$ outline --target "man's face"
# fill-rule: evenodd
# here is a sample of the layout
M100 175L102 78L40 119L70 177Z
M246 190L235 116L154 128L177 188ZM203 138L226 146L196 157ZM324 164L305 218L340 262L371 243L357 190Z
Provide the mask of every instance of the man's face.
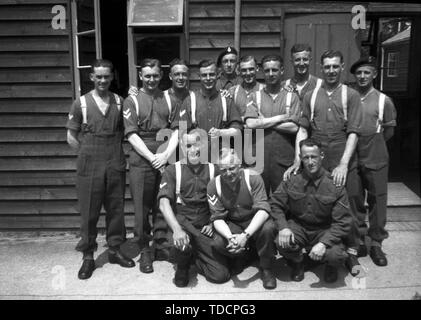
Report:
M306 75L309 73L309 69L311 58L311 53L308 51L302 51L300 52L296 52L292 54L291 59L295 73L296 74L302 75Z
M113 74L110 69L111 68L105 67L94 67L94 72L90 74L90 78L91 80L94 84L95 89L99 92L107 92L113 79Z
M237 57L236 55L231 53L232 54L227 54L223 56L221 60L221 64L223 71L226 75L232 75L235 71L237 63Z
M357 68L354 75L356 79L358 87L363 89L371 87L374 79L376 78L377 74L377 72L375 68L371 66L367 65L365 67L364 65Z
M215 87L216 83L217 75L216 70L216 66L217 65L213 64L207 67L203 67L199 69L199 74L202 87L207 90L211 90Z
M256 64L254 60L249 60L251 61L244 62L240 62L240 74L244 82L245 83L249 84L253 84L256 80L256 76L257 68Z
M187 134L183 136L183 143L182 148L183 152L187 157L190 163L193 164L199 164L201 159L200 158L201 150L203 146L203 145L198 137L198 135L192 134Z
M172 82L172 87L176 89L185 89L187 88L188 80L188 73L189 71L186 65L174 65L171 70L169 77Z
M303 165L304 170L308 175L312 176L318 173L322 165L323 156L318 146L307 146L303 145L301 149L300 157Z
M281 82L281 78L284 70L279 61L268 61L263 64L263 69L265 80L266 85L275 85Z
M219 165L219 167L221 174L222 178L226 181L230 183L235 183L240 176L239 174L240 172L240 166L239 164L231 163L224 163Z
M323 76L325 81L328 85L333 86L339 83L340 81L341 74L344 69L344 64L340 62L340 57L334 57L332 58L325 58L323 61L322 70Z
M158 86L162 77L162 73L159 67L157 66L151 67L153 68L146 66L148 67L143 67L139 73L139 76L142 82L143 88L148 91L153 91L158 88Z

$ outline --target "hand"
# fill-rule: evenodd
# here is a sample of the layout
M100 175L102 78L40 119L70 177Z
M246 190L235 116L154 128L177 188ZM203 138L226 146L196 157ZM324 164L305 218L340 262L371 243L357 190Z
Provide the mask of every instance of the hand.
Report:
M284 181L286 181L290 179L291 175L292 174L296 175L299 169L301 164L301 160L297 161L299 162L295 161L294 161L293 165L288 168L284 173L283 178Z
M128 93L130 95L132 95L137 96L139 92L138 88L134 86L130 86Z
M238 245L240 248L244 248L244 249L246 248L247 240L248 240L246 234L244 233L240 233L242 234L235 234Z
M184 251L185 247L189 245L190 242L189 237L186 232L185 232L181 229L177 230L176 229L173 233L173 239L175 247L179 249L180 250Z
M345 185L347 176L348 169L348 165L343 164L339 164L336 168L333 169L332 173L333 181L336 186L341 186Z
M239 253L244 250L245 250L244 248L240 247L238 242L237 240L237 236L239 235L232 235L228 240L229 242L227 246L226 247L230 253L235 254Z
M286 85L286 83L283 87L283 89L287 91L288 92L294 92L294 87L291 85Z
M293 232L288 228L283 228L285 229L280 230L278 234L278 242L280 247L286 249L291 247L290 243L295 243L295 240Z
M213 127L209 130L208 135L212 138L216 138L220 136L221 134L221 130Z
M326 251L326 247L324 243L318 242L317 244L313 246L310 253L309 252L309 257L313 260L317 261L321 261Z
M221 96L226 98L230 98L231 100L232 96L231 94L228 90L224 89L221 89L220 92L221 92Z
M164 153L158 153L154 155L154 158L151 162L152 165L154 169L162 169L160 168L166 165L168 159Z
M212 237L214 233L213 226L212 224L208 224L210 225L206 225L201 229L201 233L211 238Z

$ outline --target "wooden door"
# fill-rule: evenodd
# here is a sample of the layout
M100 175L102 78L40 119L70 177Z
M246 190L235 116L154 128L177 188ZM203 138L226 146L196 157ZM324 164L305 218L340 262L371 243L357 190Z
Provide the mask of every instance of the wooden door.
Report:
M357 60L360 56L359 50L355 38L355 32L351 26L351 14L343 13L333 13L329 14L286 14L284 22L284 28L285 44L284 48L285 70L285 78L293 76L293 69L290 62L290 49L296 43L307 43L312 47L313 53L313 62L310 67L310 73L321 77L320 64L320 57L324 51L330 49L339 50L344 54L345 70L343 77L343 81L348 82L353 81L353 77L349 72L349 68L353 62Z

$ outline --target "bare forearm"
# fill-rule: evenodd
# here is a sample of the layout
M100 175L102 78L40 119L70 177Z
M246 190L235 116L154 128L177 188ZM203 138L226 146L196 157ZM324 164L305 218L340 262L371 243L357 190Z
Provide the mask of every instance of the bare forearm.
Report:
M259 229L260 229L267 219L268 219L269 215L266 211L262 210L259 210L254 216L251 222L250 223L244 231L251 235L252 235Z
M168 198L161 198L159 204L159 208L163 214L164 217L167 223L170 227L172 231L180 230L182 229L176 218Z
M148 148L143 141L137 134L133 133L128 138L129 143L131 144L137 153L146 159L151 162L153 158L153 154Z
M178 133L179 133L178 129L173 130L173 131L168 144L167 148L165 152L166 153L166 157L169 158L175 151L178 145Z
M241 133L239 129L235 128L228 128L226 129L220 129L220 135L223 136L233 136L240 135Z
M296 136L295 147L295 160L296 162L300 161L300 157L299 156L300 152L300 148L299 145L301 141L307 139L308 137L308 133L306 129L300 126Z
M79 140L78 140L76 131L70 130L68 130L67 133L67 141L68 143L72 148L77 150L79 148L80 144Z
M345 149L342 157L339 164L348 165L351 158L354 152L358 141L358 137L356 133L350 133L348 136L346 143Z
M282 121L286 119L283 115L277 115L277 116L266 118L250 118L246 120L247 127L252 129L256 129L258 128L263 129L270 128L278 124Z
M222 236L227 239L229 239L232 235L232 233L229 227L224 220L220 219L213 221L214 229Z
M295 123L291 122L284 122L286 123L282 123L275 126L274 129L280 132L293 134L297 133L297 132L299 128Z

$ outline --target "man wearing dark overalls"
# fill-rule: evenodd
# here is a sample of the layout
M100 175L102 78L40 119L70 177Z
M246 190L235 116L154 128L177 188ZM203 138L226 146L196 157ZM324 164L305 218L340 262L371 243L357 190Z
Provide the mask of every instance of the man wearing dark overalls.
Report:
M122 98L108 90L113 78L113 66L111 62L106 60L97 60L93 63L90 78L94 85L94 90L82 96L73 103L67 124L67 140L70 146L78 150L77 169L77 192L81 217L81 239L75 249L83 252L83 263L77 276L81 279L86 279L90 278L95 268L93 252L97 250L97 224L103 204L106 212L106 237L109 248L108 256L110 263L116 263L124 267L135 267L134 261L123 255L119 248L126 238L126 232L124 220L124 204L126 165L125 156L122 149L123 131L124 133L121 105ZM82 136L80 141L78 136L80 132Z
M344 242L348 247L348 258L345 263L352 275L357 276L362 270L357 258L360 238L358 228L355 200L357 193L355 186L355 179L357 179L357 163L355 151L362 124L362 109L359 93L340 82L341 73L344 69L343 56L340 51L328 50L321 55L321 64L324 81L321 86L307 93L304 98L302 115L299 122L300 126L296 139L296 154L293 166L287 172L296 174L300 167L299 142L309 137L319 140L322 145L322 150L324 154L323 167L332 173L334 183L339 186L346 184L346 187L353 216L353 222L349 236ZM288 173L285 178L289 178Z
M238 52L234 47L229 46L223 50L218 56L216 65L220 70L216 84L216 90L221 91L227 90L236 85L241 83L241 78L237 74Z
M256 104L249 105L244 116L245 122L248 128L253 129L264 129L264 166L262 177L264 181L267 194L269 196L271 192L274 192L280 183L287 168L293 164L295 152L294 149L295 136L298 129L298 122L301 112L299 97L295 93L286 91L281 85L281 80L284 69L282 58L277 55L269 55L262 58L262 66L265 78L265 88L257 93Z
M137 96L130 96L124 100L123 112L125 133L131 146L129 153L129 166L130 188L133 201L135 214L134 241L138 243L141 250L139 265L140 272L149 273L153 272L152 263L157 250L164 250L167 246L167 226L161 213L157 210L156 197L158 191L161 174L168 160L172 155L178 143L178 132L169 130L170 122L174 120L175 109L169 105L163 92L158 87L162 77L161 64L159 60L153 59L144 59L141 63L139 74L142 86ZM150 229L148 217L151 211L154 219L153 226L153 235L154 245L152 251L149 245L149 237ZM164 137L168 137L168 142L164 145Z
M229 270L218 261L222 260L216 257L219 253L212 248L214 230L210 218L210 214L207 199L207 184L218 172L218 168L211 163L201 162L201 149L206 148L207 136L201 137L196 129L187 134L183 134L180 142L181 148L185 157L180 161L168 166L163 174L158 197L160 208L173 233L173 245L172 256L176 264L174 283L177 287L184 287L188 285L190 264L194 262L198 270L209 282L222 283L230 279Z
M263 180L259 174L251 174L250 169L242 169L240 160L233 149L222 149L219 165L221 174L209 182L207 190L211 216L216 232L214 243L215 249L226 257L221 263L230 268L233 274L236 261L251 255L250 248L256 250L259 257L263 287L267 289L276 289L276 279L271 270L275 257L275 243L276 229L273 221L270 217L270 206L268 202Z
M373 81L377 75L377 67L375 58L370 56L360 59L352 65L350 70L356 79L356 88L361 97L363 116L361 131L357 146L358 166L358 179L356 180L358 192L357 203L357 211L361 237L366 233L371 242L370 255L374 263L379 266L387 266L387 259L382 249L382 241L388 237L388 233L385 229L387 206L387 187L389 158L386 141L393 136L396 123L396 112L395 107L391 99L373 87ZM368 230L365 221L366 214L365 201L367 195L369 225ZM362 251L362 255L368 254L364 243Z

